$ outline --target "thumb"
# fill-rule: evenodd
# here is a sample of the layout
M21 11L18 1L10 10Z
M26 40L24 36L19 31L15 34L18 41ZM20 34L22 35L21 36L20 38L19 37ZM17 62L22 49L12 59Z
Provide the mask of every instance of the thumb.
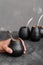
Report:
M4 51L8 53L12 54L13 50L7 46L5 46L7 45L3 46Z

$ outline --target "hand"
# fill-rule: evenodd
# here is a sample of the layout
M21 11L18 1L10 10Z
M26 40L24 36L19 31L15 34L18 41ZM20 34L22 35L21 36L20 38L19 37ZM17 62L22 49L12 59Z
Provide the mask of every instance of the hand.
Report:
M0 41L0 53L6 52L11 53L13 52L11 48L8 47L9 43L10 45L10 40L12 39L10 39L6 40Z
M12 49L8 47L10 43L11 39L7 39L9 40L0 41L0 53L6 52L11 54L13 51ZM23 40L20 38L19 38L21 41L24 47L24 55L26 52L26 47Z

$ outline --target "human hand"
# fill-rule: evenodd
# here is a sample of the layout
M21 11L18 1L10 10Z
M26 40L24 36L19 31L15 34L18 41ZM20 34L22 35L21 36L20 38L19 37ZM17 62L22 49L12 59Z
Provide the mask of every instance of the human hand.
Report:
M11 54L13 51L10 47L8 47L10 43L11 39L6 40L0 41L0 53L6 52ZM24 41L20 38L19 38L21 41L23 45L24 49L24 55L26 52L26 47Z

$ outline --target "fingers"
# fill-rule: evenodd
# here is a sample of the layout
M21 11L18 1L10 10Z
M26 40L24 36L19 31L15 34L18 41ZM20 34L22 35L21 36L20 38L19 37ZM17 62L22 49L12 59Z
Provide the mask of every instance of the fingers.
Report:
M24 55L26 52L26 47L24 41L20 38L19 38L21 41L24 47Z
M10 40L12 39L7 39L9 40L4 40L4 44L9 45L10 44Z
M12 54L13 50L5 45L4 44L3 48L5 52Z
M4 41L4 45L2 46L3 50L2 52L6 52L12 54L13 50L7 46L9 45L11 39L7 39L9 40ZM24 48L24 55L26 52L26 47L24 41L20 38L18 39L21 41ZM0 52L1 52L1 51L0 50Z

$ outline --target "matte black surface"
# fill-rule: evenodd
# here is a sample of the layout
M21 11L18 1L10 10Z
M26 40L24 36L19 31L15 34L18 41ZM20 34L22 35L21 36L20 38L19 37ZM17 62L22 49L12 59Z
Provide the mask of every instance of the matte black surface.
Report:
M13 50L13 53L9 55L11 56L18 57L23 55L24 49L24 48L21 41L19 39L15 41L11 40L10 43L9 47Z
M27 51L26 55L24 55L20 57L16 58L14 57L10 57L5 54L0 54L0 65L43 65L43 39L42 39L38 42L33 42L26 40L25 39L25 43L27 47Z
M39 27L41 36L42 39L43 37L43 27Z
M40 39L40 31L38 27L32 27L31 32L31 37L30 37L32 41L39 41Z
M29 27L23 26L24 27L20 27L19 33L19 37L26 40L27 39L29 39L30 35L30 31Z

